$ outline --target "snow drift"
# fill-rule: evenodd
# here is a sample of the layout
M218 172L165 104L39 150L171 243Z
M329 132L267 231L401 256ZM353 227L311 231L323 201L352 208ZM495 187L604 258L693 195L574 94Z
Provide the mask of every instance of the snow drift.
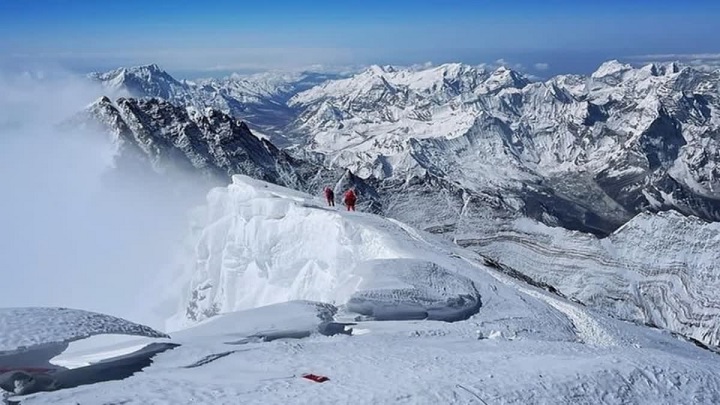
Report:
M166 337L168 336L151 328L108 315L79 310L60 308L0 308L0 354L5 354L9 351L14 351L20 348L27 350L37 345L61 342L65 343L82 339L99 334L123 334L152 337Z
M385 319L427 318L451 321L466 318L476 312L482 302L473 282L449 268L434 261L433 253L417 246L401 225L369 214L340 212L338 208L328 208L311 196L238 175L229 187L214 189L208 196L208 205L196 213L195 242L187 262L193 264L185 269L185 275L190 278L182 298L182 307L169 323L171 329L194 323L217 314L293 300L310 300L342 305L348 303L348 308L359 313Z

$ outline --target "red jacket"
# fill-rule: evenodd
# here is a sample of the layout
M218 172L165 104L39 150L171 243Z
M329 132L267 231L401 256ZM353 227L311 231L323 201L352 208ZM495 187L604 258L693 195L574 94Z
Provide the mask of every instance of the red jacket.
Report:
M328 187L326 187L324 191L324 192L326 199L333 199L334 197L334 193L332 189Z
M353 190L348 190L344 195L344 199L345 203L351 205L355 204L357 197Z

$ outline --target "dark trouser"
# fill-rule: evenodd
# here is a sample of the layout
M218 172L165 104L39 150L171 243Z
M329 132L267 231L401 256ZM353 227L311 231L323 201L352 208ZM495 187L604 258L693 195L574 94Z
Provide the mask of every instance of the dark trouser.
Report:
M334 199L335 198L327 198L327 202L329 206L335 206Z
M355 211L355 202L349 203L350 202L346 203L347 209L347 211Z

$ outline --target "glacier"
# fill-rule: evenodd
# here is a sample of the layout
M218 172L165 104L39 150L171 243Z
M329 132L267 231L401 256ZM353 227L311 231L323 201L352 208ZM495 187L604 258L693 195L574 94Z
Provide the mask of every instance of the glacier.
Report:
M718 280L718 244L720 240L720 225L671 211L654 214L644 213L639 215L605 238L565 230L522 219L505 228L481 237L455 239L459 245L471 248L511 269L516 270L538 282L552 286L562 293L617 318L668 329L712 346L720 346L720 329L718 323L718 298L716 293Z
M195 402L224 404L247 403L480 403L717 403L720 399L720 358L714 353L666 331L617 320L595 310L509 276L481 256L439 236L416 229L399 221L361 212L347 212L327 207L320 198L238 174L228 187L211 190L206 205L193 212L189 232L188 266L176 274L184 289L171 288L179 304L168 320L169 338L160 338L180 346L154 355L152 363L125 379L77 386L51 392L30 392L7 399L25 404L56 403L91 403L162 404ZM112 342L101 340L66 354L63 361L68 364L137 345L137 341ZM330 378L321 385L301 377L308 372ZM114 319L109 324L123 325L125 321ZM22 319L22 312L14 312L15 320Z

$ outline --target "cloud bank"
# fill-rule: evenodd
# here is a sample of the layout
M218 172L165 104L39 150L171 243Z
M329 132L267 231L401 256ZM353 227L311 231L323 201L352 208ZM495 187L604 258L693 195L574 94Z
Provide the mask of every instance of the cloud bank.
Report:
M0 247L0 261L3 271L0 280L0 306L60 306L99 311L161 326L150 311L159 293L157 280L167 266L186 230L186 212L192 205L202 201L206 190L200 184L188 195L172 195L158 190L141 178L121 183L108 183L107 176L112 167L115 148L106 133L63 132L55 126L101 95L101 91L79 78L67 75L28 75L0 76L0 172L4 174L0 203Z

